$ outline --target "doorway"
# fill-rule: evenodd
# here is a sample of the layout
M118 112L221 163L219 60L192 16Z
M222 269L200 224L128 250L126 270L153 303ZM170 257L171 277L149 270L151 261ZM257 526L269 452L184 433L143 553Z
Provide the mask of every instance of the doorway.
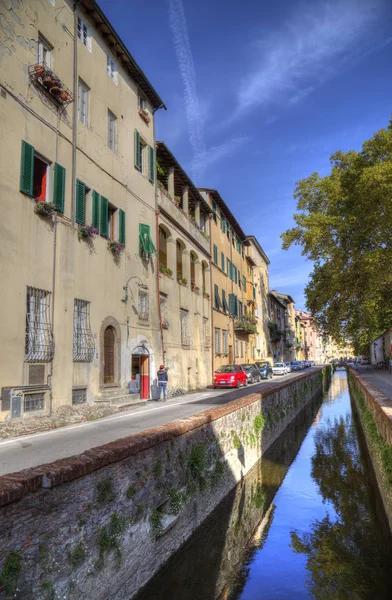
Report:
M104 335L104 384L114 384L115 382L115 331L112 326L108 326L105 330Z
M149 360L149 356L148 352L145 348L139 347L132 353L131 372L131 380L130 391L131 393L140 394L140 399L149 399L150 395L149 391L150 389Z

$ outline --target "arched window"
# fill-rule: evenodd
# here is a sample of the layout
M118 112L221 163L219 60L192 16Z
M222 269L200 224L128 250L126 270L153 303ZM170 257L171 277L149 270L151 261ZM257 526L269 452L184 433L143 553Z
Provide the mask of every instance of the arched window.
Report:
M183 252L185 248L185 244L181 240L177 239L176 244L176 269L177 277L181 277L180 278L184 277L183 266Z
M116 336L114 327L109 326L105 329L104 336L104 383L107 384L114 383L115 379L115 338Z
M165 268L169 267L168 266L167 261L167 234L165 230L160 226L159 227L159 258L160 264Z

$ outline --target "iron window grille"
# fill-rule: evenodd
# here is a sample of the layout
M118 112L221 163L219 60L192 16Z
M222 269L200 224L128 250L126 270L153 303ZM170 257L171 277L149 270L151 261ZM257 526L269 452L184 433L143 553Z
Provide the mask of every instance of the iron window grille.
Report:
M147 291L143 290L139 290L139 304L138 315L139 321L145 322L148 323L149 321L149 295Z
M209 325L209 321L207 318L203 318L203 322L204 344L206 347L210 347L211 345L211 338Z
M190 344L190 339L188 327L189 327L189 315L187 310L181 309L180 310L181 332L181 344L184 346L189 346Z
M25 362L51 362L54 352L54 346L50 310L50 306L51 292L28 286L27 291L26 324L25 353Z
M73 362L79 362L90 363L93 361L95 350L95 345L90 323L90 302L84 300L76 299L74 301L74 326L73 349Z
M160 296L160 306L162 325L163 328L167 329L169 328L168 311L168 300L166 296L162 294Z
M224 355L228 355L229 351L228 336L228 331L226 330L222 330L222 337L223 353Z
M40 393L26 394L24 397L24 412L30 412L44 409L45 399L45 392L38 392Z
M81 389L76 389L72 390L72 403L73 405L77 405L86 403L87 397L87 390L88 389L85 388Z
M219 328L215 328L215 353L217 354L221 354L221 331Z

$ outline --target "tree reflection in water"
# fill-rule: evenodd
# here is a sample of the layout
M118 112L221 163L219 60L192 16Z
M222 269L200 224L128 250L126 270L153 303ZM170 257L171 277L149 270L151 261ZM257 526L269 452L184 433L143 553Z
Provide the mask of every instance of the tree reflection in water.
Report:
M315 454L312 458L312 476L317 483L324 502L331 502L337 514L313 521L310 533L306 533L301 536L295 531L291 532L291 546L295 552L307 555L308 585L311 596L319 600L368 599L375 599L379 600L392 597L387 581L387 573L392 574L391 546L389 537L382 537L382 527L376 520L371 489L361 458L356 429L351 414L331 422L327 422L325 429L318 429L315 435Z

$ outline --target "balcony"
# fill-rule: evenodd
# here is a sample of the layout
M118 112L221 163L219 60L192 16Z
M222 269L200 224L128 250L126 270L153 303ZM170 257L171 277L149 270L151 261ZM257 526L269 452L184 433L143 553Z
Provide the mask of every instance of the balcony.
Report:
M37 63L28 67L29 79L58 105L64 107L74 101L74 97L72 93L52 70L47 67L45 63Z
M170 198L166 190L159 186L159 205L163 212L165 212L171 216L194 240L198 242L208 254L210 250L210 246L209 237L194 223L193 219L188 217L181 209L175 201Z
M257 326L254 318L250 318L243 317L243 318L238 320L234 322L234 330L239 331L243 331L241 332L252 334L257 333Z
M285 338L285 332L281 330L279 330L277 324L275 323L269 323L268 325L269 329L269 333L271 341L280 341L280 340Z

